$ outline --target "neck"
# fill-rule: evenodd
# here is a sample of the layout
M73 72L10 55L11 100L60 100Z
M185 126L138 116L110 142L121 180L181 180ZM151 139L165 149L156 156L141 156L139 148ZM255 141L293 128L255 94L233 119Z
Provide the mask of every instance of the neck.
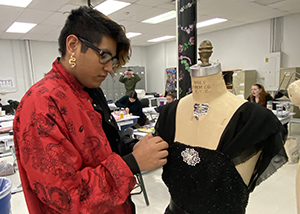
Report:
M222 74L222 72L219 72L219 73L211 75L198 77L193 77L191 78L192 82L192 88L193 92L192 95L195 102L202 103L209 103L214 100L220 97L229 91L226 88L224 80Z

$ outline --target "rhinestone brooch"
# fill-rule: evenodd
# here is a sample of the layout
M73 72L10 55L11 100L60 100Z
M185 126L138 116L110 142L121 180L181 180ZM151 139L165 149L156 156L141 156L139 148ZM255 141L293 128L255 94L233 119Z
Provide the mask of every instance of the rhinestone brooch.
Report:
M183 157L183 161L187 163L188 165L193 166L194 166L199 163L201 159L199 157L199 153L195 150L192 148L186 148L185 150L181 152L181 156Z

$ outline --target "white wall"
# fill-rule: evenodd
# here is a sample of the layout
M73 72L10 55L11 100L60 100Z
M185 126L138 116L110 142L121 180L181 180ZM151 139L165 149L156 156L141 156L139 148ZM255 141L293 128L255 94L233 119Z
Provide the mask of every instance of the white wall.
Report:
M205 34L197 36L198 44L205 39L210 40L214 47L211 59L213 61L220 60L223 70L236 69L256 69L258 72L258 82L264 83L262 77L264 76L265 58L269 52L270 44L270 20L260 22ZM58 55L58 44L55 42L21 41L15 40L0 40L0 78L11 77L15 79L17 87L10 89L6 89L0 88L0 92L5 91L9 93L0 95L3 104L9 99L14 99L19 100L32 84L42 78L51 68L52 63ZM177 45L175 41L173 42L167 42L145 47L132 47L132 56L128 66L144 66L146 70L146 87L148 92L164 93L165 87L165 68L177 66ZM299 39L300 31L300 13L292 15L283 18L282 58L281 67L300 67L300 43ZM29 59L31 55L31 64ZM30 66L32 63L32 70Z
M55 60L60 55L58 51L58 42L46 42L36 41L32 41L30 42L30 46L32 57L32 65L33 73L35 74L34 78L35 76L34 82L36 82L43 78L45 74L49 72L52 68L52 64Z
M293 15L284 17L284 21L283 26L284 30L283 30L282 51L282 66L280 66L284 68L289 67L300 67L300 17L300 13Z
M0 93L1 91L0 98L2 99L1 104L8 104L7 100L11 99L16 100L20 100L24 93L29 87L31 84L30 74L28 68L28 59L27 55L24 41L12 40L0 40L0 78L13 78L15 87L11 88L0 88Z

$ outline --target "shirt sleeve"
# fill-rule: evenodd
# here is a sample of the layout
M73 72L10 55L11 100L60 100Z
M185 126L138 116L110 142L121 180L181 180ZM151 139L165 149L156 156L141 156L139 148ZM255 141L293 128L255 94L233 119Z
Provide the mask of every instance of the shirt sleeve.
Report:
M128 96L124 95L126 96L121 97L120 99L115 102L115 105L118 107L122 108L126 108L127 107L126 104L126 99L128 99Z
M121 75L119 79L119 82L124 83L125 83L126 77L125 79L124 75Z
M133 78L134 78L136 83L140 81L141 79L139 75L135 73L134 74Z
M19 163L26 173L30 189L39 199L43 204L55 210L59 213L100 213L106 213L112 210L116 207L124 204L136 182L132 173L124 160L110 149L109 145L99 144L99 139L93 136L86 136L84 142L76 144L76 139L67 135L73 127L64 124L61 118L56 118L51 112L43 113L35 109L30 113L23 111L23 114L19 114L16 124L15 142L18 146ZM96 163L91 166L90 162L90 155Z

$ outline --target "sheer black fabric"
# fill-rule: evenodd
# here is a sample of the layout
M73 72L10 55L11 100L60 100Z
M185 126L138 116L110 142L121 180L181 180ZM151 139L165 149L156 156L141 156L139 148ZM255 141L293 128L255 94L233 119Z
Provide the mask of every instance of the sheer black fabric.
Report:
M245 213L249 193L263 180L269 176L287 161L287 157L285 153L283 145L285 140L286 132L282 125L275 115L269 110L254 103L246 102L236 111L222 134L219 144L216 150L211 150L199 147L193 147L176 142L174 143L176 112L178 101L174 101L170 105L166 105L160 114L156 127L156 134L160 136L169 143L169 152L168 161L163 170L163 179L168 188L171 195L171 199L180 207L188 213L207 213L238 214ZM255 155L259 150L261 152L251 179L248 186L245 185L235 166L246 161ZM200 162L193 167L184 162L181 153L187 148L191 148L197 151L199 155ZM272 160L277 154L277 158L276 163Z

